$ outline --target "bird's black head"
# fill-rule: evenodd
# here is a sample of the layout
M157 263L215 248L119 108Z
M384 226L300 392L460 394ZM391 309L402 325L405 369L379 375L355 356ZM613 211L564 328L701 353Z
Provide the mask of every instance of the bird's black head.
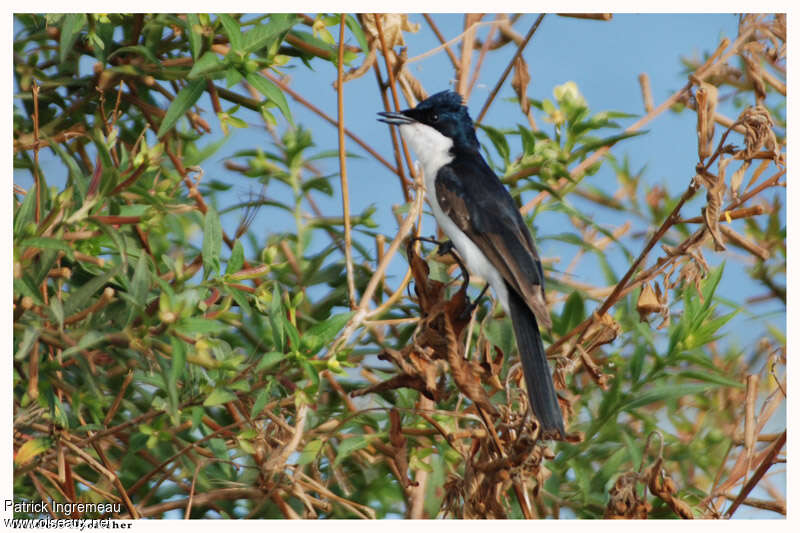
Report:
M420 123L433 128L446 137L452 140L455 147L479 150L479 144L476 136L473 123L463 102L461 95L453 91L442 91L431 96L419 103L416 107L396 113L379 113L383 122L400 125L415 123Z

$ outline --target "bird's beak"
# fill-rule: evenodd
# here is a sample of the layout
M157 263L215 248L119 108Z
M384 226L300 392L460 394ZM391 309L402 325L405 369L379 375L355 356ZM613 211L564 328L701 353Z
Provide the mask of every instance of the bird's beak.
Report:
M379 121L389 124L399 125L410 124L414 123L415 120L407 116L401 112L379 112L378 114L382 118L378 118Z

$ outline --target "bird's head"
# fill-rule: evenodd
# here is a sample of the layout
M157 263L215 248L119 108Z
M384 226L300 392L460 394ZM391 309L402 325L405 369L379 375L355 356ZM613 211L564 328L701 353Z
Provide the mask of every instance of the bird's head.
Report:
M416 107L399 112L379 112L380 120L388 124L399 125L405 139L415 145L415 150L419 155L419 149L425 146L447 144L439 137L444 137L452 142L451 146L464 149L479 149L479 144L475 132L473 123L460 95L453 91L444 91L435 94L420 102Z

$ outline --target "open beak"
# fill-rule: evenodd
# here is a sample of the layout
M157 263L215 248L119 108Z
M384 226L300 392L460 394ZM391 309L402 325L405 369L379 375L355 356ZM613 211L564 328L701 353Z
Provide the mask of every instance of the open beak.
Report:
M389 124L399 125L410 124L414 123L415 120L405 115L401 112L379 112L378 114L382 118L378 118L379 121Z

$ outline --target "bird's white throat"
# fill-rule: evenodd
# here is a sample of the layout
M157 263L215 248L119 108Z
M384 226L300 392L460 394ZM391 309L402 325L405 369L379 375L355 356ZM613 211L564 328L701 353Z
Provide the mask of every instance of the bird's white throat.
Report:
M453 145L453 140L439 133L435 128L419 123L400 125L400 131L406 143L416 156L423 168L425 174L426 184L430 192L431 186L436 177L436 174L441 167L452 161L453 155L449 152Z

